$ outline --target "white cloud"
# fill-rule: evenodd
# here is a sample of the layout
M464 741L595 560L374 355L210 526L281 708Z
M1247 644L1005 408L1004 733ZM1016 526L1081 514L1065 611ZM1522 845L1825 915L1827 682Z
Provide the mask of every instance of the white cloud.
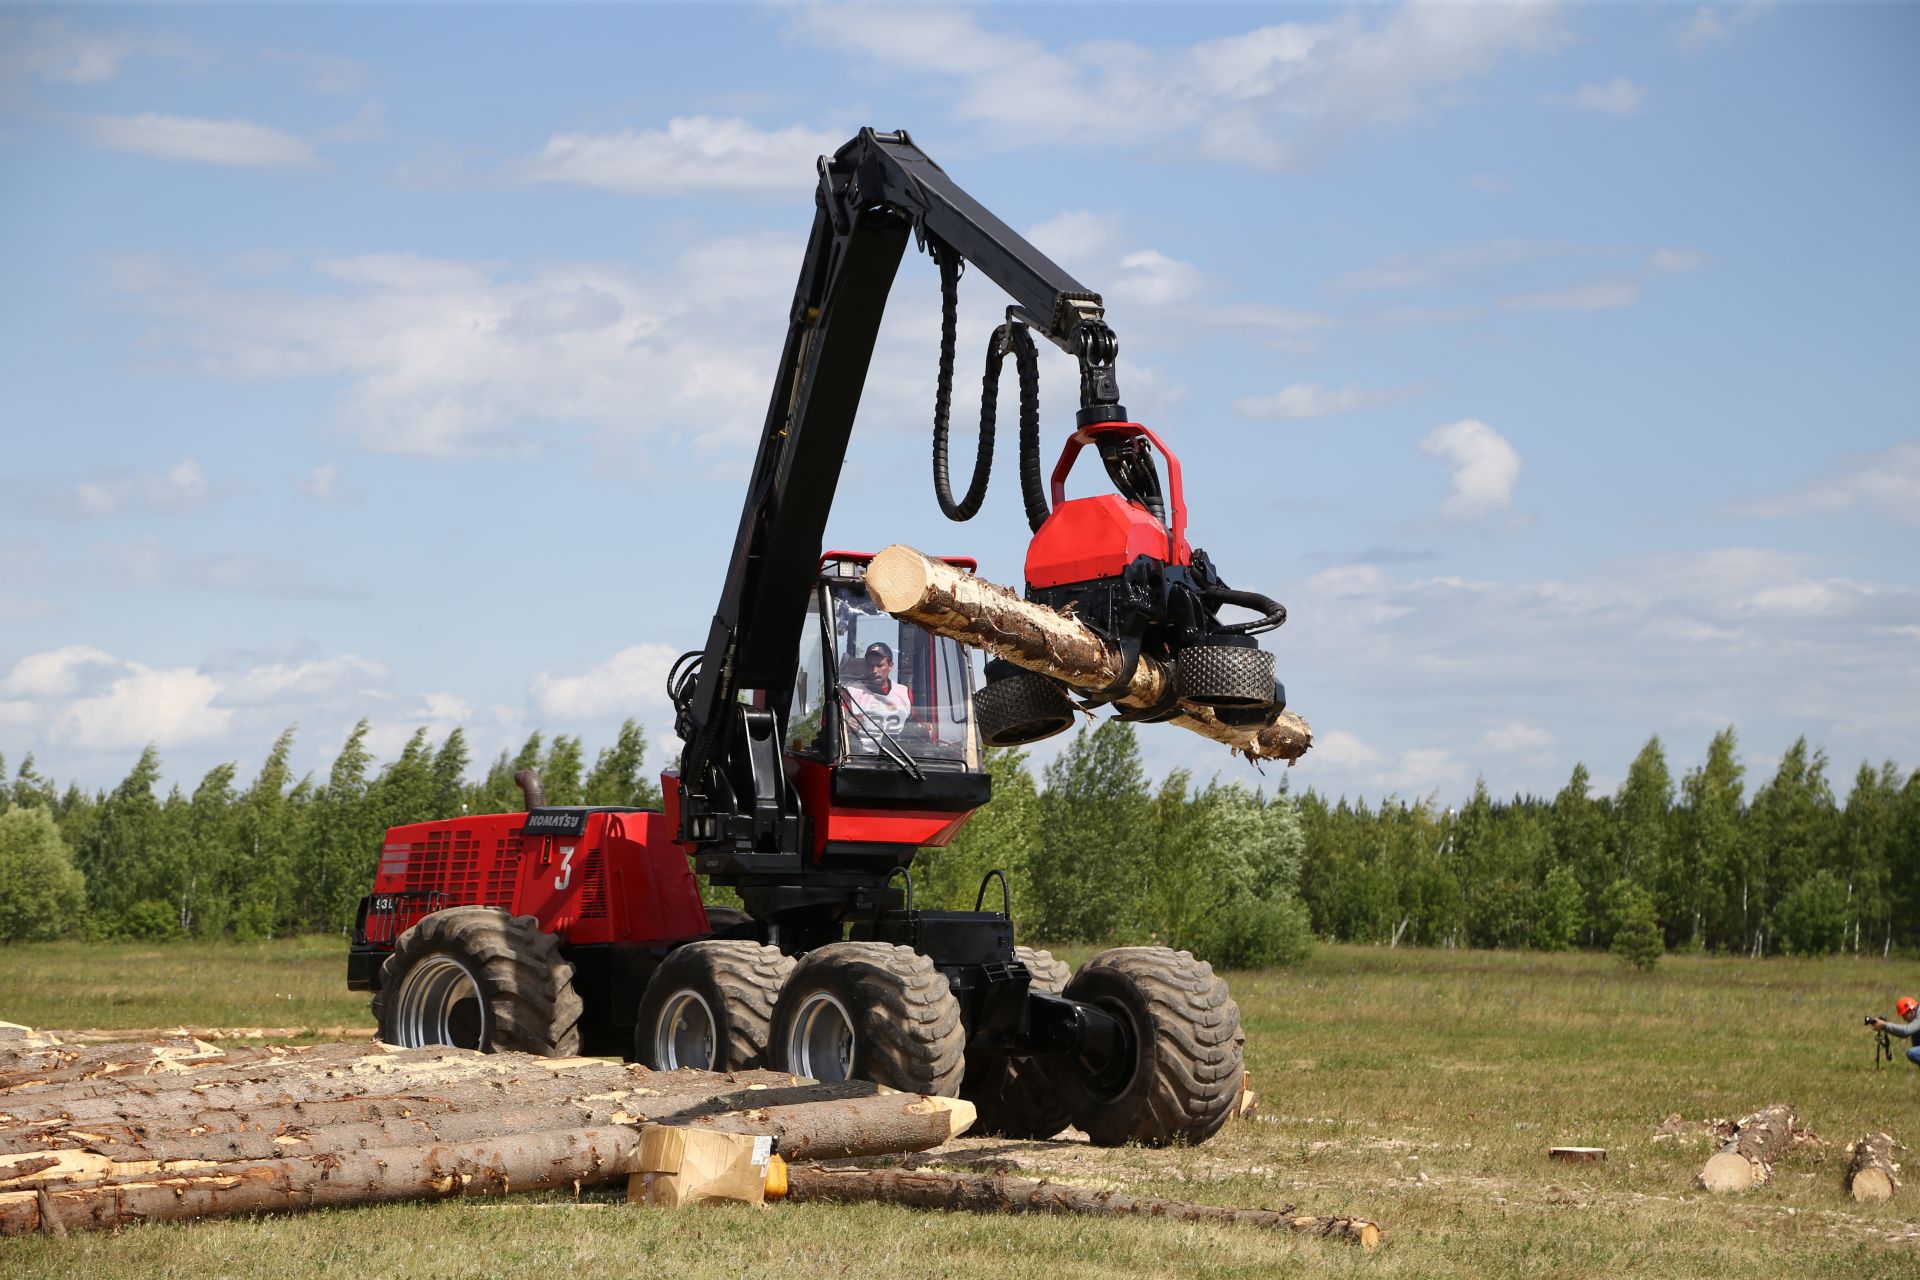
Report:
M0 680L0 722L17 731L30 751L57 749L82 756L124 753L154 742L165 754L178 748L235 751L241 742L267 738L293 722L346 723L394 705L386 666L356 654L296 657L240 653L214 654L198 667L149 663L120 657L99 648L78 644L21 657Z
M1170 257L1156 250L1146 249L1126 254L1119 260L1120 272L1108 285L1102 296L1146 308L1160 307L1194 298L1203 289L1204 275L1191 264Z
M1626 117L1639 113L1646 104L1649 92L1645 86L1622 77L1617 77L1607 82L1583 85L1570 94L1550 96L1547 100L1553 103L1570 106L1586 111L1618 117Z
M339 699L364 701L382 696L390 678L386 666L376 661L350 654L334 658L287 662L271 662L247 668L227 680L213 704L222 707L263 706L281 707Z
M1211 319L1216 325L1239 330L1266 331L1280 335L1302 335L1333 326L1334 322L1330 316L1302 309L1264 303L1248 302L1225 304L1211 309Z
M1553 734L1542 728L1514 719L1489 731L1481 738L1481 746L1487 751L1503 754L1543 751L1552 747L1555 740Z
M624 265L557 263L516 271L496 265L386 253L299 263L278 273L230 272L157 257L127 258L114 265L114 284L148 319L147 358L205 374L242 379L333 378L346 382L339 411L343 428L366 447L384 452L426 455L526 451L550 434L585 426L633 443L673 431L717 449L755 437L766 404L767 352L777 351L800 248L790 235L708 241L644 275Z
M1421 441L1421 451L1441 460L1450 467L1451 491L1441 510L1453 519L1473 520L1510 507L1522 464L1520 456L1500 433L1481 421L1468 419L1437 427Z
M1731 41L1737 29L1749 24L1773 7L1774 0L1748 0L1739 4L1703 4L1696 8L1685 22L1673 28L1671 34L1674 45L1686 53L1699 53L1711 46Z
M1047 255L1069 269L1091 265L1117 255L1123 235L1120 221L1115 215L1083 210L1066 210L1052 218L1030 227L1025 232L1027 238Z
M39 620L56 616L57 611L51 602L38 598L19 595L0 589L0 623Z
M1156 49L1111 37L1056 47L982 24L994 11L947 9L881 12L853 6L807 6L794 11L793 28L803 39L865 58L889 74L949 87L956 116L979 123L992 141L1009 146L1070 141L1169 150L1211 161L1277 170L1306 167L1359 129L1415 119L1461 99L1463 86L1486 75L1505 59L1549 52L1565 42L1554 3L1464 5L1418 0L1389 10L1353 10L1324 21L1275 24L1174 49ZM1101 128L1090 133L1079 127L1089 102L1099 103Z
M1405 290L1453 283L1462 279L1570 257L1588 256L1598 252L1594 247L1560 242L1505 239L1477 244L1397 253L1368 268L1345 274L1334 282L1337 290Z
M1357 735L1345 730L1332 730L1315 734L1312 750L1316 760L1339 766L1354 767L1379 765L1387 758L1382 753L1364 743Z
M112 655L93 647L75 644L52 651L29 655L18 660L0 683L0 693L17 697L46 698L67 695L79 689L85 670L115 663Z
M69 703L54 720L52 737L87 750L134 749L151 742L167 746L221 737L227 732L234 712L213 705L221 689L214 679L188 668L159 669L129 661L104 690Z
M1694 250L1674 248L1658 248L1648 256L1648 269L1660 274L1682 274L1700 270L1711 263L1711 259L1704 253Z
M849 134L840 130L814 130L799 126L763 131L742 120L705 117L681 117L670 120L664 129L628 130L602 134L574 133L554 135L522 171L526 180L588 186L641 195L683 195L696 192L766 193L786 198L804 194L814 178L816 157L834 152Z
M74 488L74 502L79 513L89 516L109 516L126 510L175 511L192 510L206 505L215 494L195 458L187 457L161 473L110 477L82 482Z
M1873 508L1896 523L1920 526L1920 440L1900 442L1888 449L1846 456L1821 475L1787 493L1748 500L1730 508L1733 514L1766 517L1786 517L1813 514L1832 514L1860 507Z
M604 661L576 674L561 674L549 669L536 674L528 692L535 707L544 715L571 720L617 720L636 715L642 708L657 710L666 706L665 682L668 671L679 653L670 645L647 642L621 650Z
M317 466L303 478L296 481L296 489L322 503L329 503L357 500L359 491L341 481L340 469L337 463L328 462Z
M181 37L123 29L116 30L78 29L64 19L21 20L0 18L0 86L17 79L36 79L49 84L89 86L109 83L120 75L126 63L136 58L161 58L188 63L205 63L207 54Z
M1312 383L1293 383L1270 395L1237 399L1233 406L1236 413L1249 418L1279 420L1299 420L1341 414L1392 403L1405 398L1409 393L1406 389L1374 391L1352 386L1332 388Z
M96 116L81 118L82 131L100 146L167 159L239 167L262 168L314 166L319 160L307 144L292 134L247 120L167 116L149 112L134 116Z
M1626 308L1637 302L1641 295L1641 287L1638 281L1626 278L1601 278L1578 283L1565 287L1506 296L1499 299L1499 305L1506 309L1520 311L1560 311L1593 312Z
M1430 694L1437 684L1496 723L1550 726L1606 720L1658 728L1685 714L1739 707L1748 718L1818 724L1885 713L1908 717L1902 732L1912 741L1910 707L1920 704L1920 664L1891 659L1885 634L1920 624L1920 590L1814 573L1812 558L1761 548L1728 547L1699 552L1632 557L1575 570L1582 576L1526 581L1394 576L1373 566L1351 566L1303 581L1288 597L1293 662L1330 671L1385 698Z
M1690 52L1696 52L1712 44L1730 39L1731 33L1712 5L1700 5L1685 24L1675 29L1673 38L1678 47Z

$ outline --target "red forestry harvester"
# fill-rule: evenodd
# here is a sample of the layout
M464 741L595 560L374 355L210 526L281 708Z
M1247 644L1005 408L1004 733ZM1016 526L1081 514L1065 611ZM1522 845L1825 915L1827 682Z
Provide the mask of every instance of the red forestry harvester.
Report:
M668 679L684 753L663 778L665 811L544 805L530 778L527 812L422 823L389 830L349 955L349 986L371 990L382 1037L401 1046L440 1043L556 1054L627 1054L657 1068L770 1066L827 1081L855 1077L976 1102L979 1131L1044 1138L1076 1123L1098 1143L1202 1141L1231 1114L1242 1078L1238 1009L1207 964L1163 947L1103 951L1074 974L1047 953L1016 946L1004 875L989 873L973 912L916 908L910 873L917 849L943 846L990 796L981 747L1033 741L1069 726L1076 708L1117 698L1143 655L1170 666L1179 698L1252 723L1285 704L1271 658L1251 637L1284 621L1284 609L1262 595L1228 589L1204 553L1188 547L1177 460L1117 402L1116 341L1099 299L961 190L902 133L865 131L819 165L817 210L730 567L704 649L684 656ZM1012 352L1021 383L1020 481L1033 537L1027 563L1028 599L1074 613L1113 643L1127 667L1108 695L1074 701L1060 682L996 661L978 689L970 650L879 611L862 586L868 556L822 551L822 537L887 296L904 250L916 240L940 267L944 316L934 442L936 494L950 518L969 519L985 495L999 364ZM979 459L966 497L953 501L946 461L957 278L967 261L1014 298L989 348ZM1048 492L1041 483L1033 328L1079 360L1082 406ZM1118 492L1064 501L1066 471L1085 446L1096 450ZM738 890L746 912L703 908L694 874ZM1170 704L1122 714L1147 721L1176 713ZM1222 623L1226 605L1255 611L1253 621Z

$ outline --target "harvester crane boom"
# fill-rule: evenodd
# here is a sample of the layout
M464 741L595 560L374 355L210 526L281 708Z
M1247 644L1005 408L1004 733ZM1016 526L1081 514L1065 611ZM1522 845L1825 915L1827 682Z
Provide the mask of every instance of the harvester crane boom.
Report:
M696 667L690 654L674 682L678 732L686 743L681 760L680 835L688 843L782 850L801 848L804 818L779 778L779 730L788 710L808 593L816 575L824 531L892 280L911 236L934 254L969 262L1014 298L1009 316L1038 330L1082 363L1080 424L1125 420L1112 367L1118 349L1099 294L1088 289L961 189L902 132L864 130L831 158L821 157L814 222L795 293L787 336L718 609ZM739 707L741 690L764 691L758 708Z

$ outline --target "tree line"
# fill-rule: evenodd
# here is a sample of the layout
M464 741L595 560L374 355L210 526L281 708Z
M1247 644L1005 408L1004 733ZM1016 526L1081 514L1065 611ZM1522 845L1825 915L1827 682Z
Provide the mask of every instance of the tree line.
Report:
M1596 794L1586 766L1576 765L1566 785L1550 799L1524 795L1497 802L1482 781L1462 808L1442 809L1434 800L1351 803L1306 793L1298 803L1307 840L1301 888L1317 935L1343 940L1428 945L1556 949L1610 945L1629 922L1655 922L1665 948L1747 954L1885 953L1920 946L1920 770L1905 774L1892 763L1859 766L1843 805L1837 798L1826 755L1800 738L1749 796L1733 728L1713 737L1704 761L1675 779L1658 736L1644 744L1614 795Z
M1555 796L1493 800L1483 782L1457 809L1429 798L1350 801L1215 781L1202 785L1182 769L1155 783L1146 775L1131 724L1086 725L1037 778L1024 752L989 752L995 797L946 848L924 850L913 864L916 904L949 909L1000 905L1002 873L1023 940L1156 941L1188 948L1221 964L1270 964L1302 954L1313 937L1394 945L1618 949L1642 957L1663 947L1737 953L1879 952L1920 946L1920 772L1862 765L1843 804L1836 797L1824 754L1800 740L1749 797L1733 729L1716 735L1703 762L1675 781L1658 737L1645 744L1614 795L1597 794L1583 764ZM323 778L293 776L291 728L275 740L258 772L244 781L233 763L216 766L191 790L159 792L161 757L149 746L119 786L95 793L40 777L29 756L0 790L0 940L51 936L249 938L346 928L369 885L386 827L467 813L515 812L525 807L513 773L536 769L552 804L658 805L658 789L644 772L645 734L630 720L589 765L581 738L537 733L471 778L469 748L459 728L437 743L420 729L392 762L376 767L362 721Z
M0 940L80 935L131 938L261 938L350 927L360 898L369 889L386 827L469 813L515 812L525 807L513 773L528 767L540 772L549 804L658 805L658 788L644 775L645 733L629 720L588 767L580 737L534 733L515 755L500 754L476 781L468 778L471 752L457 726L436 746L424 728L414 732L396 759L376 769L363 719L350 734L324 779L293 775L293 728L277 737L257 774L243 784L235 763L215 765L190 792L176 785L160 796L161 757L152 745L144 750L125 779L109 791L87 792L74 783L63 789L37 772L31 755L22 761L10 787L0 787Z

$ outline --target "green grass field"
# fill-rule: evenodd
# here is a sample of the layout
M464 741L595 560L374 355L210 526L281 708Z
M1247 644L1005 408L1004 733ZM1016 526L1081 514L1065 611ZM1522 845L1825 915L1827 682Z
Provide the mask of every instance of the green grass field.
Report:
M798 1206L671 1213L627 1208L613 1193L396 1206L287 1218L152 1226L105 1236L0 1241L0 1276L332 1276L639 1275L693 1279L750 1274L1009 1277L1355 1275L1390 1277L1881 1276L1910 1271L1920 1256L1920 1187L1907 1186L1890 1206L1857 1207L1839 1189L1844 1142L1873 1126L1920 1147L1920 1072L1902 1062L1874 1071L1862 1014L1889 1011L1895 993L1920 990L1920 963L1876 960L1742 961L1669 956L1650 976L1622 971L1609 957L1324 947L1300 970L1231 974L1261 1113L1197 1149L1094 1151L1081 1144L968 1143L1017 1159L1023 1171L1203 1202L1368 1216L1383 1225L1387 1243L1371 1254L1325 1243L1159 1221L950 1217L879 1207ZM365 1025L365 1001L343 990L344 944L307 939L249 946L32 945L0 948L0 1018L52 1027ZM1795 1153L1769 1186L1739 1198L1709 1198L1690 1184L1708 1148L1651 1139L1664 1115L1737 1116L1782 1099L1832 1145ZM1551 1144L1607 1146L1606 1165L1561 1167L1544 1158Z

